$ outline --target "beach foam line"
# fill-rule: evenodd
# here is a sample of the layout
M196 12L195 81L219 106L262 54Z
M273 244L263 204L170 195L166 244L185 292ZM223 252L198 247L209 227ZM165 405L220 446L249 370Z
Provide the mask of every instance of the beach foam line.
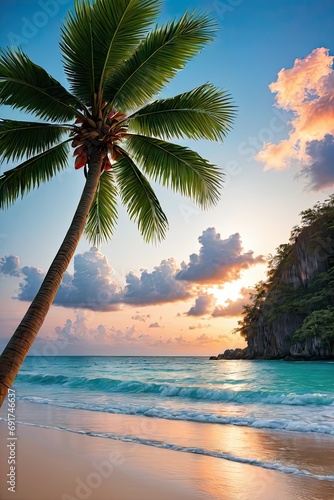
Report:
M62 431L85 435L91 437L95 437L135 444L150 446L157 448L176 451L184 453L197 454L230 461L259 467L264 469L273 470L286 474L288 474L316 479L322 481L329 481L334 482L334 475L325 475L313 474L308 471L302 470L292 466L291 467L283 465L277 462L267 462L255 459L247 458L242 457L223 452L217 452L198 447L187 447L165 442L164 441L145 439L119 434L94 432L56 426L51 426L17 421L16 423L22 425L40 428ZM6 421L6 420L0 417L0 421Z
M103 413L132 415L159 418L170 420L184 421L215 424L227 424L262 429L267 429L288 431L306 433L316 433L334 436L334 413L333 416L333 423L307 423L302 420L291 420L283 418L267 419L259 418L248 416L229 416L217 415L213 413L197 412L193 410L178 410L174 408L155 407L142 405L138 406L132 406L113 403L112 408L108 405L74 402L63 402L35 396L23 396L16 398L30 403L43 404L64 408L102 412Z

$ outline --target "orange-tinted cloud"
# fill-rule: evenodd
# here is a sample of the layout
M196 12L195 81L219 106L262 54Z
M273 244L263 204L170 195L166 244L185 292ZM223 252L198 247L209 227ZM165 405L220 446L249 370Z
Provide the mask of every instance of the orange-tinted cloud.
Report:
M110 266L106 257L95 247L74 256L74 275L66 272L55 298L54 305L65 307L105 312L118 310L122 305L138 306L164 304L192 299L201 294L196 303L187 314L200 316L213 307L212 300L195 286L212 283L226 283L240 278L242 271L265 261L263 255L255 256L253 251L244 252L240 235L236 233L223 240L214 228L207 228L198 239L201 244L199 254L191 254L189 264L183 263L180 268L173 258L165 259L151 271L142 268L139 276L130 271L125 277L126 285L122 287L116 280L115 272ZM0 258L0 275L23 277L16 299L23 301L32 301L37 292L45 276L44 270L29 266L22 267L19 257L12 255ZM149 316L142 316L137 311L132 320L145 322Z
M326 94L328 87L327 79L332 73L333 56L329 56L329 50L325 48L318 48L313 50L310 54L303 59L296 59L292 68L279 70L277 81L269 85L270 90L276 94L276 101L278 106L286 110L296 111L303 103Z
M216 306L212 313L212 317L233 317L240 316L243 311L243 306L250 303L250 295L254 290L250 288L243 287L239 292L240 296L238 299L234 300L228 299L225 304Z
M289 124L291 128L288 139L283 140L277 144L265 143L261 151L257 154L256 159L265 164L265 170L274 169L281 170L290 166L291 160L297 160L306 173L308 165L313 171L319 159L323 157L321 150L322 146L328 146L322 143L327 135L334 136L334 78L333 63L334 57L329 55L329 50L325 48L317 48L303 59L296 59L292 68L288 69L283 68L278 74L277 81L269 85L270 90L275 93L276 106L291 113L292 117ZM319 172L315 190L334 184L334 171L329 180L327 176L323 183ZM318 141L317 148L319 158L309 155L309 145L310 141ZM332 172L329 164L324 170ZM312 180L309 184L315 186Z
M264 144L263 149L257 154L256 159L261 162L265 163L265 171L270 170L268 169L283 170L290 166L291 159L298 157L298 153L294 146L290 140L282 140L279 144L275 144L269 143Z

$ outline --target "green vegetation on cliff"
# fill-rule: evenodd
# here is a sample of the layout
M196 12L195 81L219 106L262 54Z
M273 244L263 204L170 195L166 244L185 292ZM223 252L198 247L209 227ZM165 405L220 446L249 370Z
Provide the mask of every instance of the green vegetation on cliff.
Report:
M334 194L329 199L301 213L301 224L293 228L289 243L278 246L276 255L268 257L268 265L267 280L259 282L251 296L251 303L244 306L243 319L239 321L234 333L238 333L247 340L249 348L256 352L255 356L261 356L258 347L262 341L262 351L266 351L266 343L271 344L271 355L283 355L284 352L275 353L273 337L284 337L285 349L298 343L302 343L315 337L332 349L334 342ZM262 335L266 340L258 338Z
M317 336L321 338L324 342L334 342L334 307L329 307L326 309L322 309L316 310L307 316L300 328L299 327L292 339L292 343L302 342L309 338Z

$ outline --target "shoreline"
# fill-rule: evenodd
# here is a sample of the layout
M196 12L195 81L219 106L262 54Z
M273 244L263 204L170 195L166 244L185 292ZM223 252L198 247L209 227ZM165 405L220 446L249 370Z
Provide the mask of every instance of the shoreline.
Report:
M87 500L175 500L277 500L278 491L280 500L315 498L330 500L334 497L334 481L324 480L287 473L258 466L194 453L188 453L81 433L37 427L37 422L31 425L17 423L17 487L15 495L7 490L3 480L8 471L6 453L0 453L0 499L5 500ZM41 408L21 402L18 420L38 415L42 417L48 416L47 426L63 415L65 421L74 423L79 421L90 429L110 431L129 434L133 428L136 435L141 427L146 434L153 429L151 438L181 443L187 438L199 447L201 440L219 445L219 449L242 456L249 449L254 459L260 457L269 461L279 460L283 462L289 458L289 463L302 464L312 463L320 475L329 475L334 455L333 439L329 437L288 432L274 432L224 425L193 423L124 415L99 415L81 410L60 409L57 416L56 409L45 407ZM6 449L7 435L7 423L0 420L0 450Z
M194 490L182 484L180 479L160 476L148 468L144 469L138 461L136 468L131 463L138 452L137 447L122 443L111 443L104 439L75 434L64 431L34 427L18 424L17 437L16 483L14 494L6 488L2 477L0 483L0 500L7 500L15 498L19 500L65 500L102 499L128 500L135 499L142 500L155 499L168 500L172 498L179 500L200 500L201 496ZM7 425L0 421L0 443L2 451L6 446L3 437ZM3 455L0 461L1 475L8 473Z

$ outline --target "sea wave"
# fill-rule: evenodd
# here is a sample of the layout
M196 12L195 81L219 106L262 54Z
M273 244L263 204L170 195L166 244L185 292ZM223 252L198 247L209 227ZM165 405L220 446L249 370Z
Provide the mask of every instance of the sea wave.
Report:
M265 469L274 470L287 474L291 474L304 477L307 477L319 480L334 481L334 475L326 475L312 474L311 472L297 468L293 466L284 465L278 462L272 462L238 456L225 452L209 450L201 447L190 447L177 445L163 441L146 439L127 435L112 433L105 433L82 430L71 428L34 424L22 422L16 422L19 424L37 427L70 432L81 434L92 437L96 437L110 439L135 444L150 446L158 448L193 454L197 454L255 466Z
M94 391L99 391L107 393L142 394L151 394L163 398L178 398L220 402L227 402L245 404L289 405L293 406L328 406L334 404L334 395L326 393L286 393L275 391L233 390L229 389L169 384L148 383L135 380L122 380L103 377L90 378L84 377L57 375L29 374L19 374L17 377L17 382L43 386L56 385L73 389L73 388Z
M65 408L115 414L132 415L166 419L171 420L196 422L218 424L226 424L264 429L291 431L305 433L317 433L334 436L334 419L324 423L316 422L306 422L302 420L278 417L261 419L251 415L237 416L228 416L202 411L198 411L191 409L180 409L141 405L114 403L111 405L107 403L92 403L54 400L49 398L33 396L22 396L17 399L31 403L44 404Z

